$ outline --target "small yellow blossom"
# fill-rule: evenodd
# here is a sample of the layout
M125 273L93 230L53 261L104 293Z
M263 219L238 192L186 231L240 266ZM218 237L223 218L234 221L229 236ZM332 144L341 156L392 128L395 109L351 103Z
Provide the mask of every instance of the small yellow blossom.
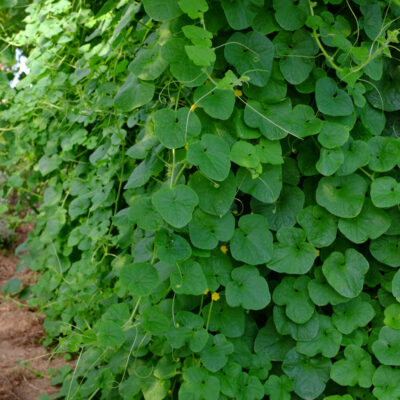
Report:
M198 106L194 104L192 106L191 104L190 111L194 112L197 107L198 109Z
M242 91L237 89L237 90L234 91L235 96L239 97L243 95Z
M213 292L211 296L213 302L214 301L218 301L220 298L220 297L219 293L215 292Z
M168 395L172 395L172 390L168 390Z
M207 288L205 292L202 294L207 295L209 293L209 289Z
M220 249L223 254L227 254L228 250L228 247L226 245L222 245L220 248Z
M188 149L188 143L186 143L184 147L187 151Z
M320 255L320 250L319 249L315 250L317 251L317 257L321 256Z

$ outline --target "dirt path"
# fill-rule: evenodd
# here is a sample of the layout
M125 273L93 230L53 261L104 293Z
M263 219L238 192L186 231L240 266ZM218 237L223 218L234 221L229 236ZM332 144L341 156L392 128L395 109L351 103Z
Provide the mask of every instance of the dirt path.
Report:
M48 375L48 368L58 368L66 363L62 359L50 360L50 354L39 342L44 336L44 331L42 325L43 317L17 299L8 299L0 293L0 400L36 400L40 394L54 394L58 392L57 388L51 385ZM15 276L18 262L18 258L13 255L13 250L4 254L0 254L0 288L9 279ZM31 284L35 277L31 271L24 270L16 276L24 281L24 285ZM19 241L23 241L29 228L25 227L19 230Z

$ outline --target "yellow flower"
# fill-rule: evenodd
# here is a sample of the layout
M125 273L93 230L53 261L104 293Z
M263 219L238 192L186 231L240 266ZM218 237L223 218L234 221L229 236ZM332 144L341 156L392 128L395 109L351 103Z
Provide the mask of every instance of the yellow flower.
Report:
M220 248L220 249L223 254L227 254L228 250L228 247L226 245L222 245Z
M209 289L207 288L205 292L202 294L207 295L209 293Z
M211 296L213 302L214 301L218 301L220 299L220 295L216 292L213 292Z
M317 253L317 257L321 256L320 255L320 250L318 249L316 249Z
M235 96L239 97L243 95L242 91L237 89L237 90L234 91Z
M168 390L168 395L172 395L172 390Z
M186 150L188 150L188 143L186 143L184 147L185 147Z
M192 106L191 104L190 111L194 112L197 107L198 109L198 106L194 104Z

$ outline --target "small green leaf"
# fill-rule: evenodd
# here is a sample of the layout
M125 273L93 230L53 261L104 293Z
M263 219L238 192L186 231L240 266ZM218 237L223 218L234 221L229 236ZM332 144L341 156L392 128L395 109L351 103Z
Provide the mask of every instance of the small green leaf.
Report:
M345 126L341 124L330 121L324 121L322 128L318 136L318 140L321 145L328 149L333 149L336 147L344 145L347 141L349 137L349 129Z
M285 375L278 376L276 375L270 375L267 381L265 382L264 387L265 394L268 395L270 400L291 400L291 394L290 394L293 390L293 382Z
M152 118L154 122L154 132L162 144L168 148L173 149L185 146L189 138L200 135L201 130L201 125L197 116L186 107L177 110L176 112L170 109L163 109L156 111Z
M231 149L230 156L231 161L243 167L248 168L253 168L253 169L257 168L260 163L260 161L257 155L257 150L255 146L248 142L240 140L240 141L235 142Z
M206 178L199 172L196 172L190 176L189 185L197 194L199 199L199 207L207 213L218 216L223 216L230 208L234 200L236 193L236 176L230 171L227 179L219 183L215 183Z
M351 114L354 110L352 101L349 95L343 90L338 88L337 84L333 79L326 77L319 79L316 83L315 93L317 105L319 110L323 113L330 116L346 116Z
M121 282L133 295L138 296L145 296L149 295L152 291L159 283L158 279L158 275L156 270L151 264L147 263L137 263L125 265L121 270L120 273L120 278Z
M274 303L281 306L285 306L285 312L288 318L289 318L294 322L298 324L303 324L310 320L314 313L314 305L309 298L307 290L307 286L310 279L306 276L302 276L297 278L291 277L285 277L274 290L273 295L273 299Z
M379 333L379 337L376 341L372 343L372 350L374 354L377 358L380 363L386 365L396 366L400 366L400 360L398 356L400 349L400 330L396 330L391 328L387 326L381 328Z
M229 306L234 307L242 306L245 309L256 310L260 310L266 307L270 303L271 298L268 285L265 279L261 277L256 267L250 266L241 266L243 267L236 268L231 272L232 280L226 285L226 300Z
M282 227L277 233L277 238L279 242L274 244L273 256L271 260L267 263L267 267L272 270L280 273L295 274L306 274L311 268L317 255L315 248L310 244L305 242L306 236L302 230L298 228Z
M215 135L206 134L201 136L201 141L191 144L188 149L187 157L189 162L199 167L204 174L211 179L218 181L224 181L228 176L230 169L229 150L229 146L225 140Z
M171 286L175 293L179 294L196 295L200 295L204 293L207 289L207 283L206 278L200 264L192 260L188 260L181 263L176 263L176 267L170 278L171 282Z
M192 214L199 201L197 194L189 187L182 184L180 184L173 188L171 188L164 186L152 195L152 202L157 211L158 211L166 222L175 227L179 228L188 224L192 218Z
M120 346L124 343L126 338L124 332L122 328L119 324L112 321L106 320L108 321L101 321L98 327L98 333L97 333L99 344L103 346L109 346L113 347Z
M154 242L156 254L159 259L164 263L168 265L174 265L178 261L182 261L186 260L191 256L192 252L191 248L188 242L181 236L168 231L166 229L162 229L156 233Z
M304 230L308 240L311 244L317 247L326 247L332 244L336 237L337 229L337 219L321 207L317 205L313 205L305 208L297 214L297 221Z
M242 216L239 220L238 226L231 241L231 252L234 259L248 264L255 265L266 263L271 258L273 249L272 240L273 240L272 235L268 228L268 223L266 218L260 215L252 214Z
M208 373L204 368L198 367L190 367L183 370L183 379L184 381L181 385L179 391L179 400L192 399L200 400L204 399L211 400L218 400L220 392L220 383L217 377Z
M334 215L344 218L355 218L361 211L365 198L366 191L368 186L365 180L360 176L356 174L352 174L344 177L335 176L331 177L324 177L319 181L316 193L316 199L318 204L325 208Z
M389 327L393 329L399 330L400 328L400 304L394 303L390 305L384 310L385 319L384 317L384 324Z
M207 0L199 0L195 3L191 0L178 0L178 4L182 11L188 15L191 19L195 19L199 18L202 14L208 11L208 5L206 1Z
M186 45L185 50L190 60L197 66L202 66L207 67L213 65L216 59L216 56L214 50L210 48L198 45Z
M316 168L318 172L325 176L329 176L334 174L337 171L344 161L344 155L341 147L331 148L332 149L321 148L320 153L320 157L316 164Z
M370 242L370 251L374 258L380 262L389 266L394 267L400 267L400 236L386 236L384 235Z
M162 223L162 219L158 212L154 208L151 202L151 199L147 197L141 197L133 202L128 211L127 215L130 221L137 224L140 229L151 231L156 231L160 228Z
M376 370L372 382L374 387L373 392L374 396L380 400L398 400L400 397L400 388L398 384L400 377L400 373L399 369L395 369L391 367L384 365L380 365Z
M144 9L149 16L156 21L167 21L171 19L176 18L183 13L178 5L178 0L143 0Z
M169 328L171 323L169 318L162 312L158 306L150 306L143 311L142 315L143 321L142 323L145 330L156 335L165 333Z
M375 370L375 366L372 364L371 357L366 351L356 345L350 344L344 349L344 358L337 361L333 364L330 375L332 380L343 386L353 386L358 385L364 388L369 388L372 384L372 380Z
M222 217L212 216L207 214L200 210L196 210L193 215L193 218L189 224L189 233L192 244L198 248L211 250L217 246L219 241L229 241L233 236L235 225L235 220L231 213L229 212Z
M206 345L203 349L200 354L203 365L210 371L214 373L224 367L228 360L228 355L233 353L234 349L233 345L222 334L218 334L214 336L210 336Z
M390 226L391 220L387 213L384 211L374 207L369 199L367 198L360 214L354 219L340 219L338 226L340 231L350 240L355 243L360 244L365 242L369 239L376 239L386 232Z
M237 180L240 184L239 189L243 192L251 195L258 200L264 203L274 203L279 197L282 187L282 167L279 165L263 165L263 171L259 176L253 177L247 169L243 168L239 168L237 175Z
M400 142L396 139L392 137L387 137L378 136L371 138L368 142L371 157L368 166L372 171L381 172L386 172L394 168L398 161L400 157Z
M383 176L377 178L372 182L371 187L371 199L373 203L376 207L383 208L387 208L395 206L400 204L400 185L393 177L389 176Z
M213 84L207 84L196 89L194 93L194 98L195 104L204 109L205 112L213 118L223 120L227 120L231 115L233 111L235 102L235 96L232 90L222 89L217 89Z
M347 249L344 254L337 251L331 253L328 258L324 262L322 268L323 273L330 285L341 295L350 298L358 297L362 290L364 281L364 277L369 268L369 264L365 257L360 253L353 249Z
M274 0L273 3L274 10L276 11L275 16L278 23L284 30L293 31L300 29L304 25L309 14L309 10L307 1L303 0L296 2L292 0Z
M331 362L327 359L319 357L309 358L296 352L296 350L292 349L287 354L282 366L283 371L293 380L294 386L294 392L303 399L313 399L322 394L329 379L329 375L331 367Z
M301 341L297 342L296 349L298 353L303 354L309 357L313 357L318 354L322 354L325 358L333 358L338 354L342 340L342 334L336 330L332 323L330 318L325 315L318 315L319 321L319 329L318 333L316 337L308 341Z
M342 146L342 148L344 155L344 161L337 171L337 175L342 176L351 174L357 170L357 169L366 165L369 163L370 155L368 148L368 144L361 140L354 140L350 137L348 141Z
M375 315L375 311L369 302L364 300L359 296L345 303L340 304L333 306L334 313L332 316L332 322L341 333L348 335L352 332L359 327L364 327L372 320Z
M259 32L252 31L246 34L239 32L234 33L229 39L225 47L224 54L227 61L235 67L239 74L246 74L249 78L251 84L261 87L266 85L269 79L272 69L272 63L274 56L274 47L271 41L266 36Z
M123 112L129 112L136 108L140 107L150 102L153 97L155 89L154 84L150 83L140 82L134 74L130 74L127 79L123 86L119 89L114 99L114 103L115 107Z

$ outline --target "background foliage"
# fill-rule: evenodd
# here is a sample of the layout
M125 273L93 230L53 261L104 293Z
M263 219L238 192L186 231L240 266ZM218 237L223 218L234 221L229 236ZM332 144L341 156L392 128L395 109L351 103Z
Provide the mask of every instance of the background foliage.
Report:
M25 14L24 27L1 35L8 49L17 46L29 54L30 74L11 90L6 72L2 76L0 165L9 176L2 189L4 196L17 192L20 207L27 203L38 213L35 230L21 248L23 265L41 272L41 280L32 288L30 303L45 312L46 345L57 343L57 351L76 355L76 370L64 367L54 382L62 384L60 395L68 399L259 399L400 400L400 249L399 116L400 104L399 29L400 7L396 1L354 0L326 0L316 3L305 0L153 0L133 1L35 0L27 7L3 0L0 5Z

